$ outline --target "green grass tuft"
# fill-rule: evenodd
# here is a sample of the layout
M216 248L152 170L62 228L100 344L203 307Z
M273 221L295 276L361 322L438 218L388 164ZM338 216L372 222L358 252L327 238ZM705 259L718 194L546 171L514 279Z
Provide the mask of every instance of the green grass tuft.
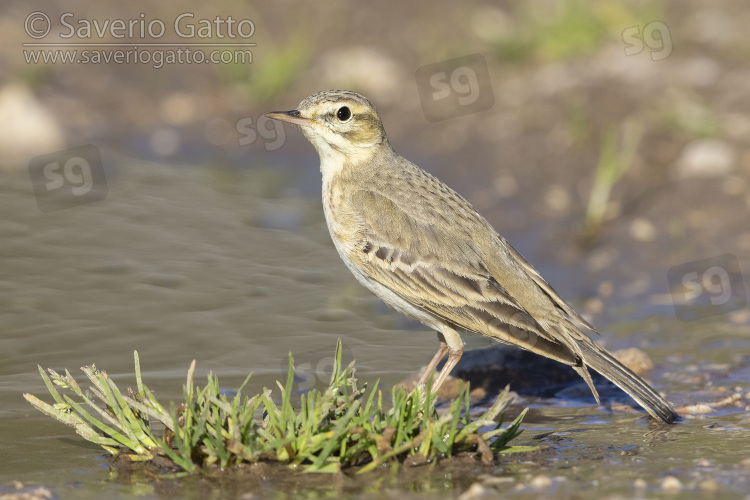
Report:
M602 138L601 152L593 185L589 197L583 227L582 242L587 245L598 236L606 219L606 212L613 187L632 165L643 135L643 126L641 122L633 118L627 118L621 128L622 141L618 141L618 130L613 127L604 131Z
M324 391L313 390L301 396L296 409L291 401L294 371L291 353L286 385L278 384L281 399L275 401L269 388L251 398L242 394L251 376L246 379L234 397L221 393L218 378L210 374L204 388L194 385L195 360L190 366L184 388L184 402L165 410L142 381L138 353L134 353L137 390L129 388L123 393L107 375L93 365L82 369L93 386L85 393L67 370L63 376L51 369L39 371L55 403L51 405L29 394L23 396L38 410L74 428L84 439L100 445L111 454L137 461L148 461L159 456L181 468L177 476L210 470L211 466L225 468L246 462L277 461L306 472L336 472L355 465L362 473L389 462L399 462L412 455L429 462L462 451L476 451L484 463L491 463L498 452L529 451L529 447L512 447L508 444L522 432L519 428L525 410L506 428L501 427L508 401L506 389L488 411L473 421L470 416L468 383L443 415L435 410L435 395L419 387L410 393L401 388L392 390L393 407L383 409L383 395L376 382L373 390L358 386L353 361L342 369L339 339L331 381ZM62 395L57 387L68 392Z

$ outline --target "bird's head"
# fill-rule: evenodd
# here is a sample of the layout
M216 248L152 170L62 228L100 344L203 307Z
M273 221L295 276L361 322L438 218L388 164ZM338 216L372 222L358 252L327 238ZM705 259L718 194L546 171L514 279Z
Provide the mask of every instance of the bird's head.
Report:
M368 161L383 147L389 147L382 123L373 105L362 95L350 91L333 90L315 93L303 100L295 110L265 113L267 117L299 125L303 133L319 153L321 160L321 169L325 172L329 168L339 167L346 163L355 164Z

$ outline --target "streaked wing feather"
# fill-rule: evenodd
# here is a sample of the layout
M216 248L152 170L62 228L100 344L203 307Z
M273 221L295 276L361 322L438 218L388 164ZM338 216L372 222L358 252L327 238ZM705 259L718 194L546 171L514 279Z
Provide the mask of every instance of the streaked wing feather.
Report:
M558 308L571 318L589 330L598 334L594 327L578 313L566 302L559 295L541 275L522 255L505 240L501 238L502 243L515 260L553 302Z
M368 191L359 203L376 203L375 207L362 206L361 216L365 218L359 244L361 264L366 266L368 277L386 286L407 302L440 318L459 329L489 336L501 342L518 346L569 363L577 363L575 357L568 347L538 323L525 309L489 272L476 248L472 248L471 240L459 240L434 225L426 224L388 204L388 199ZM380 216L388 213L387 220Z

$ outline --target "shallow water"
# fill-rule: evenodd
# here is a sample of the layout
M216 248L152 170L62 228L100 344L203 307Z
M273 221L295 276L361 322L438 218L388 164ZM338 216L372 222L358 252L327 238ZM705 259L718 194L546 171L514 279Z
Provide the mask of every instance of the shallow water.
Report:
M72 480L87 482L107 477L97 449L81 443L72 432L37 413L21 397L23 393L45 394L36 366L72 370L94 362L117 380L132 384L133 350L139 350L144 379L162 398L178 398L190 360L197 359L199 377L213 370L229 388L253 371L258 389L285 374L290 350L309 376L301 385L326 382L326 371L338 337L343 338L345 356L356 357L361 371L392 384L429 359L435 347L434 332L404 334L396 322L400 322L351 278L332 247L317 197L301 197L285 182L295 175L260 169L245 172L169 167L116 158L109 164L108 193L105 200L43 214L37 206L28 177L19 171L2 178L0 259L2 263L0 315L3 324L0 370L0 415L3 438L0 442L0 485L12 480L35 480L51 485Z
M317 196L309 195L310 173L262 168L245 171L157 165L114 156L108 158L108 193L102 201L45 213L37 205L28 176L23 172L9 173L0 180L0 231L2 351L0 355L0 485L14 480L50 486L63 498L158 496L203 497L215 488L239 494L238 485L179 483L155 485L143 479L120 481L110 471L100 449L84 442L73 431L35 411L21 396L26 391L47 399L36 365L71 370L94 362L123 385L134 383L132 351L138 349L145 382L163 400L178 399L189 362L196 358L199 378L213 371L227 388L238 385L250 370L256 375L250 385L257 390L285 374L289 350L304 373L298 389L324 383L337 337L343 340L345 358L356 359L360 378L390 385L408 376L428 361L436 348L435 335L389 311L353 280L332 247ZM701 481L714 480L724 493L748 492L750 471L736 465L750 454L750 417L742 406L730 406L708 415L696 415L671 428L649 428L642 413L600 410L589 401L561 394L554 398L523 395L520 405L531 406L519 444L542 444L545 452L520 460L509 456L493 467L462 463L393 476L380 474L373 483L345 479L343 483L283 484L280 491L322 496L372 494L391 487L417 497L454 496L477 480L495 489L534 496L543 476L552 481L543 491L594 498L608 493L629 496L656 494L665 475L677 476L686 491L699 495ZM614 348L640 346L650 354L658 368L647 376L679 406L701 402L717 402L728 394L750 392L750 362L741 355L750 352L750 338L745 329L724 324L720 319L682 323L670 315L653 315L629 324L626 311L613 313L623 323L607 327L607 345ZM488 346L487 340L469 337L468 348ZM647 481L644 493L633 488L637 477ZM270 482L264 491L270 497L280 493Z

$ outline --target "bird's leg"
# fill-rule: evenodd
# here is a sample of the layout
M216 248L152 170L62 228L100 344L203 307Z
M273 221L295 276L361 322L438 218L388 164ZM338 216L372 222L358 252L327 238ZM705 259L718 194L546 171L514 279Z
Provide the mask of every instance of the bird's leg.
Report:
M462 356L463 350L463 342L459 334L454 330L447 327L444 327L441 332L446 343L448 352L448 358L439 374L433 383L432 390L433 393L437 393L443 383Z
M448 350L448 346L442 333L437 332L438 338L440 344L437 352L427 366L419 379L417 383L418 385L425 386L428 380L431 375L435 370L439 362L443 357Z
M432 387L432 392L436 394L443 383L454 367L460 359L462 355L463 349L452 352L449 350L448 354L448 358L445 364L440 372L438 376L435 380Z

